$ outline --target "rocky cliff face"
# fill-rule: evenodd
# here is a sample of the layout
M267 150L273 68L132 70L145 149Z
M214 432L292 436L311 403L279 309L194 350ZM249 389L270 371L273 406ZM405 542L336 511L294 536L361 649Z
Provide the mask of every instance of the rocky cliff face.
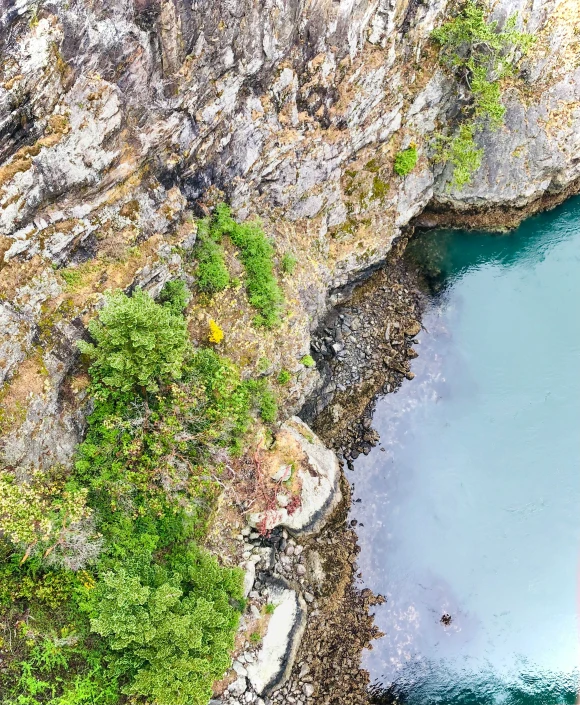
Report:
M280 251L293 250L300 260L298 274L287 286L292 314L282 333L288 348L265 350L291 366L308 348L309 329L324 309L327 292L383 258L400 231L427 208L422 222L439 222L459 217L491 223L490 209L513 221L575 188L580 174L580 11L576 0L499 0L492 5L497 20L518 10L521 22L538 40L523 64L521 78L506 88L507 119L501 131L483 133L484 163L470 186L449 191L449 169L433 167L429 159L432 134L455 117L463 100L454 82L439 69L429 33L454 7L446 0L126 0L113 3L102 0L0 0L0 323L0 379L3 383L4 461L12 464L67 463L82 427L83 374L75 374L75 342L105 289L141 285L156 293L168 278L181 273L195 237L195 219L223 192L239 218L260 214ZM268 348L268 342L247 330L248 317L235 324L236 301L224 298L220 305L232 314L231 340L248 342L245 350L234 344L231 353L242 361ZM416 143L420 162L405 180L392 172L395 153ZM301 381L288 400L295 407L313 381L312 374Z

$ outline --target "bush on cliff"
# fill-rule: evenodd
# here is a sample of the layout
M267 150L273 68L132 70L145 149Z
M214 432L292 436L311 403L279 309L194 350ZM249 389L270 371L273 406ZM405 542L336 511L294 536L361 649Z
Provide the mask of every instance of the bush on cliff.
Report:
M465 122L460 126L456 135L437 135L435 161L450 162L453 166L453 176L452 185L460 187L470 182L474 173L480 168L483 151L475 144L475 134L486 126L496 129L504 123L505 107L501 100L501 82L506 76L515 74L515 65L526 53L534 41L534 36L516 29L517 15L512 15L500 29L498 22L489 20L482 6L474 0L468 0L461 12L432 33L432 38L440 47L440 62L452 72L456 79L467 91L471 98L471 104L463 111Z
M161 384L180 377L183 363L188 344L187 326L184 318L169 307L159 305L146 293L138 288L130 298L120 291L110 295L98 317L90 322L88 327L94 343L79 341L78 348L93 361L90 370L94 385L98 385L100 393L129 392L136 388L142 388L150 392L156 391Z
M418 154L415 146L411 146L399 152L396 156L393 168L396 174L403 177L408 175L416 166L418 159Z
M254 320L256 325L271 328L279 324L283 297L274 273L274 249L257 220L239 223L234 220L227 205L219 203L211 220L203 220L198 235L199 245L197 251L198 268L197 272L199 288L203 291L214 292L222 290L229 284L229 275L226 268L221 245L223 236L228 236L234 245L239 249L240 257L246 273L246 288L249 302L258 312Z

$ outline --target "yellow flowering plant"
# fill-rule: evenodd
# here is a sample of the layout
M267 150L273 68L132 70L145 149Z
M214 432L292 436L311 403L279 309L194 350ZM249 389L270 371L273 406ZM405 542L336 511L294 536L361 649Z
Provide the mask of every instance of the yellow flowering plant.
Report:
M209 325L210 332L209 335L209 342L217 345L223 340L224 336L224 332L214 320L210 318Z

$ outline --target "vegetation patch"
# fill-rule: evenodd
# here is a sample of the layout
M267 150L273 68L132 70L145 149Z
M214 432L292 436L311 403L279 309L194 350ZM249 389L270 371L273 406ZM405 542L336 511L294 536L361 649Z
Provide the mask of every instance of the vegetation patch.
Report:
M463 110L463 121L455 135L437 135L435 161L450 162L453 166L453 176L452 185L459 187L471 181L473 175L480 167L483 152L476 146L475 135L486 126L496 129L504 123L505 107L501 100L501 80L514 74L518 62L527 52L535 40L533 35L516 30L517 15L512 15L505 23L503 28L499 27L498 22L489 20L482 6L473 0L468 0L462 12L432 33L432 38L440 47L440 63L452 72L456 79L468 92L472 102Z
M397 153L394 163L394 170L397 175L404 177L408 175L416 166L418 159L418 154L415 146L411 146Z
M296 258L292 255L286 252L281 259L281 269L284 274L292 275L295 269L297 262Z
M198 223L196 251L197 267L197 283L202 292L214 293L224 290L230 282L229 274L225 262L224 253L220 243L220 234L211 227L209 219L205 219Z
M138 289L129 297L120 292L110 295L90 330L94 341L79 344L90 360L92 414L72 472L56 467L45 473L5 470L0 473L0 516L4 530L0 542L0 690L4 705L120 705L124 703L167 705L207 705L214 683L228 669L239 617L243 607L241 570L224 567L201 547L218 496L224 457L239 452L258 413L267 423L276 419L276 399L266 378L242 380L238 367L209 348L191 348L183 312L189 297L183 281L165 286L158 303Z
M271 328L279 324L283 297L274 273L274 249L257 220L239 224L232 218L229 208L224 204L218 204L212 218L202 221L198 230L198 246L196 255L198 263L198 282L201 290L212 293L222 290L229 285L229 277L221 245L222 238L227 235L238 249L246 273L246 288L249 302L259 312L254 320L256 325Z

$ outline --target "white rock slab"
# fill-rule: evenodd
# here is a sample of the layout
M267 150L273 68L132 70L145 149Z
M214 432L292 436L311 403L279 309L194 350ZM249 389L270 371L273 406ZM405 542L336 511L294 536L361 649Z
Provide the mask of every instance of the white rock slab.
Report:
M262 512L250 514L249 522L253 527L260 526L269 531L278 526L283 526L295 534L310 534L319 532L342 499L340 487L340 468L336 456L332 450L328 449L304 422L297 417L293 417L280 428L280 433L288 434L296 440L304 454L305 460L297 470L297 476L301 484L300 505L290 513L286 507L280 507Z
M273 579L269 586L269 602L275 605L275 609L269 620L266 633L263 638L261 647L254 662L247 666L248 677L253 688L260 695L268 694L285 682L289 676L306 624L306 606L303 598L284 581L280 579Z

